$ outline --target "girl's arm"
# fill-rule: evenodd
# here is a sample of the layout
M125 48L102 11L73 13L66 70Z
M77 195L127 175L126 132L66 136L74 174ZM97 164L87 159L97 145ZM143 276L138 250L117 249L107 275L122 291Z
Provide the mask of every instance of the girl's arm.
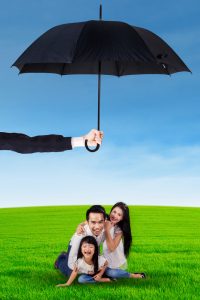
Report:
M112 239L110 232L110 230L112 226L111 222L110 221L106 221L105 224L104 229L105 227L105 234L107 246L109 250L110 251L112 252L113 251L117 248L119 244L123 234L121 233L123 232L116 233L115 237Z
M59 284L55 286L60 287L65 287L71 285L73 281L74 281L77 276L78 272L78 270L76 267L71 274L67 282L63 284Z

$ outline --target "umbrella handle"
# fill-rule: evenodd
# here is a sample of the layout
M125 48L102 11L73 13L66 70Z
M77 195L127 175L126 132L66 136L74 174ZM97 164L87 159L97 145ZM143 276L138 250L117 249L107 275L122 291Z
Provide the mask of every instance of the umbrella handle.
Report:
M92 149L89 148L87 143L88 141L86 138L85 143L85 148L90 152L95 152L99 150L100 146L101 145L97 144L96 148Z

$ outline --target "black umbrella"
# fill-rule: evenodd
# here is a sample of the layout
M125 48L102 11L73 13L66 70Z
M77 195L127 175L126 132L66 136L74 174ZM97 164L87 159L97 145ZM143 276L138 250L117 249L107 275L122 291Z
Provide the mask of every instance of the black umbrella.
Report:
M101 74L120 76L134 74L164 74L169 75L177 72L186 71L191 72L188 68L173 50L159 37L150 31L139 27L133 26L123 22L109 21L102 21L102 7L100 4L100 21L93 20L84 22L65 24L54 27L49 30L32 43L16 61L13 65L17 67L21 73L26 73L33 72L55 73L63 75L68 74L98 74L98 123L97 127L100 131L100 94ZM99 145L94 149L88 149L87 140L85 145L88 150L92 152L98 150Z

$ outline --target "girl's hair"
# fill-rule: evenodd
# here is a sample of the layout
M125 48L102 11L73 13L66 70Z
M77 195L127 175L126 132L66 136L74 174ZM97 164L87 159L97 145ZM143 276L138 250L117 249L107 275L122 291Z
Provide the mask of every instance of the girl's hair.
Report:
M124 253L126 257L129 255L130 248L132 243L132 237L130 223L129 209L127 205L126 204L122 202L118 202L112 207L110 213L111 213L114 208L119 207L123 212L123 219L119 222L117 224L122 231L123 232L124 246Z
M98 245L96 239L92 236L87 236L83 238L81 239L83 240L81 240L77 256L77 260L78 259L83 257L83 255L81 250L83 243L86 243L94 245L95 249L94 254L92 258L92 261L94 265L94 273L97 273L99 268L98 265L98 258L99 252Z

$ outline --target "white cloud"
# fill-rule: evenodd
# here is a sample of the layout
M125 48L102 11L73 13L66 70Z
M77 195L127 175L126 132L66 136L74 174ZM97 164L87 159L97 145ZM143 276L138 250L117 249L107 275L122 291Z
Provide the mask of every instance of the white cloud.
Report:
M0 176L1 186L1 207L49 205L59 205L90 204L94 203L111 204L121 200L130 204L145 205L165 205L200 206L200 168L197 162L200 162L200 147L179 147L169 150L159 149L159 152L146 147L142 147L118 148L114 146L104 145L101 151L95 154L91 154L81 149L65 153L41 154L24 156L13 153L3 155L4 158L1 163L1 172Z

